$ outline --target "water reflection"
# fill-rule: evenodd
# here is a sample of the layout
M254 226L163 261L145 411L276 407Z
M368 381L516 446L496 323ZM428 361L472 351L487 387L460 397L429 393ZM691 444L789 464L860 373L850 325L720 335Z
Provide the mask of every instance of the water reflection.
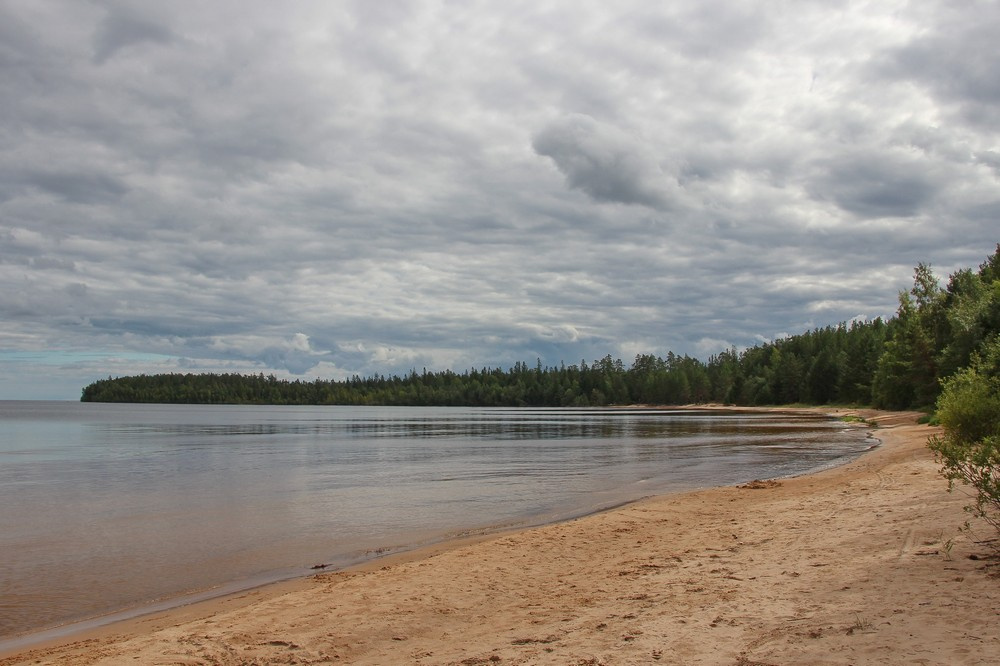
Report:
M731 433L741 437L751 430L767 434L790 431L808 432L826 419L813 416L797 416L795 422L788 422L787 417L727 411L605 410L496 409L464 410L426 409L433 415L405 416L384 411L372 416L342 416L335 418L299 418L293 421L271 420L263 422L202 423L97 423L90 426L113 435L222 438L264 436L333 436L363 438L448 438L510 440L526 439L635 438L690 436ZM272 408L263 408L266 418L276 418Z

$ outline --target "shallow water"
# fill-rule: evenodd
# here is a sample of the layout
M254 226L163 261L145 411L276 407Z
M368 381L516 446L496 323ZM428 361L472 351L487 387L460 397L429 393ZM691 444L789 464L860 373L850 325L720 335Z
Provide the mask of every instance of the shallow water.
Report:
M221 585L261 582L303 574L317 562L341 567L386 552L445 538L471 530L538 523L579 515L651 494L797 474L853 458L873 444L866 432L823 417L724 412L621 409L604 410L134 405L56 402L0 402L0 609L0 637L103 614Z

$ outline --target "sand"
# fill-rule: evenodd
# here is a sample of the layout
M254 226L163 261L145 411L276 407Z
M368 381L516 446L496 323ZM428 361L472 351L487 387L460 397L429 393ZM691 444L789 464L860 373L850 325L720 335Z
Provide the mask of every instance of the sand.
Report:
M653 498L576 520L439 547L345 571L329 573L129 621L0 659L0 664L684 664L1000 664L1000 566L987 549L961 530L965 496L949 492L925 443L933 428L915 424L915 414L863 413L877 421L882 446L847 465L813 475L747 487L727 487Z

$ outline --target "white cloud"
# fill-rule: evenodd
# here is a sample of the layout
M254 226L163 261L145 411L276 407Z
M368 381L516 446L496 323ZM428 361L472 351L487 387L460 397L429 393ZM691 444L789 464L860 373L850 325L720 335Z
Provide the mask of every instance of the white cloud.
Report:
M726 340L705 337L697 341L694 346L695 355L700 358L706 359L711 356L735 348L735 345Z

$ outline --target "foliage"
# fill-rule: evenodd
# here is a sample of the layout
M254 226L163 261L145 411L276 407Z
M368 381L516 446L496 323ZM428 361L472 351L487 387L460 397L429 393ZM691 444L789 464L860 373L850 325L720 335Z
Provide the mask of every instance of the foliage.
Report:
M863 417L855 415L844 415L840 420L847 423L858 423L863 424L872 428L878 428L878 422L873 419L867 419Z
M873 377L871 401L875 406L890 409L931 409L940 394L942 383L968 364L974 353L982 348L986 341L1000 332L1000 243L996 252L981 265L978 273L968 269L960 270L951 275L946 288L941 288L929 266L920 263L915 270L913 289L899 294L899 306L895 317L889 322L886 340Z
M972 515L983 520L1000 533L1000 336L996 336L984 345L981 353L973 354L970 366L957 372L945 384L937 405L937 416L945 432L944 436L932 438L929 445L942 465L942 473L949 481L949 488L954 489L956 483L971 486L974 491L974 501L965 508Z

